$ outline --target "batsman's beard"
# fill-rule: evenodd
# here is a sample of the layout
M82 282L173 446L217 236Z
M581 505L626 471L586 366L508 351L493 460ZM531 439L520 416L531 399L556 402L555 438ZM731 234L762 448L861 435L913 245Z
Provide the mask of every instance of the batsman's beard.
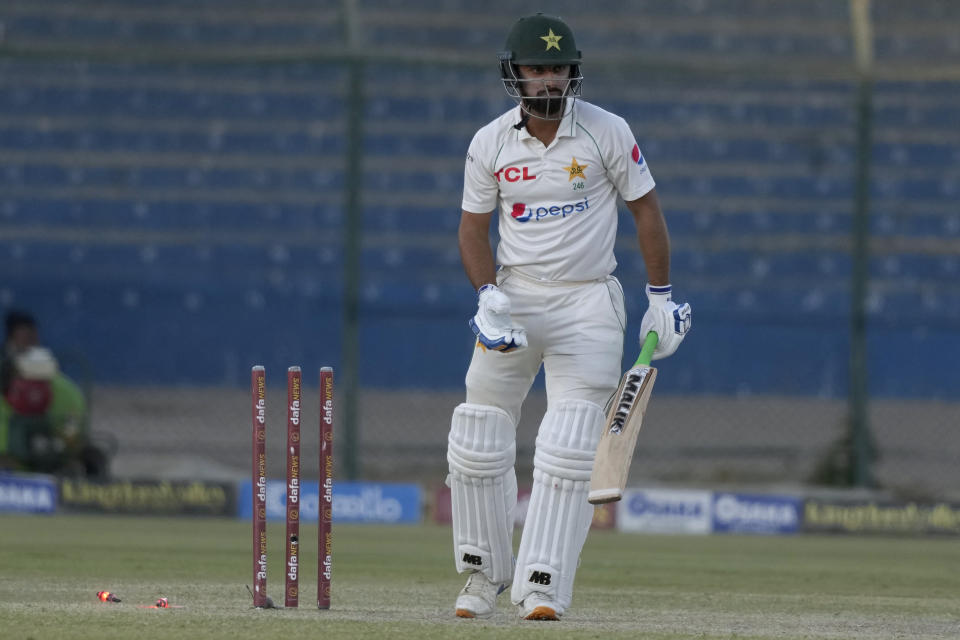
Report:
M535 117L548 120L561 120L565 113L567 100L566 96L560 95L546 95L548 96L524 97L522 101L523 107L526 112Z

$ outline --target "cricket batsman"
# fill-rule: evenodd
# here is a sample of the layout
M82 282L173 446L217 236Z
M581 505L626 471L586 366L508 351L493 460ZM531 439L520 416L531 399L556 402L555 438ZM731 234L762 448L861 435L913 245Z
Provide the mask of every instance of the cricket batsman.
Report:
M623 289L613 273L618 194L632 213L648 277L648 308L641 322L641 336L652 330L660 336L654 359L673 354L691 327L691 306L672 302L669 272L669 237L649 167L626 121L581 99L581 56L570 28L560 19L539 13L516 21L499 56L503 86L518 105L477 131L466 155L459 243L464 270L478 293L478 310L469 322L477 343L466 376L466 401L454 409L448 440L449 485L452 494L454 553L457 571L469 576L455 603L456 617L483 618L493 615L498 595L512 585L510 596L524 620L559 620L571 603L575 572L593 515L587 496L595 452L605 421L603 408L619 383L626 320ZM523 402L542 364L544 368L548 406L536 438L532 492L518 552L514 558L512 509L516 506L515 436ZM500 238L495 261L489 238L491 218L498 209Z

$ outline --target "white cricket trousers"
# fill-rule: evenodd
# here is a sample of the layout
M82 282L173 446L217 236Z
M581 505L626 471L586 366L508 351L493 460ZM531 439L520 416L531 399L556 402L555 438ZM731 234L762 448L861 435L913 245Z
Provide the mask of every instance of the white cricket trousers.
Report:
M466 377L466 403L495 406L506 410L516 425L519 421L522 404L541 365L544 369L548 405L562 400L583 399L604 407L619 384L626 317L622 287L614 276L586 282L543 282L510 268L502 268L498 274L498 287L510 298L512 323L527 330L528 347L508 353L489 351L476 345Z

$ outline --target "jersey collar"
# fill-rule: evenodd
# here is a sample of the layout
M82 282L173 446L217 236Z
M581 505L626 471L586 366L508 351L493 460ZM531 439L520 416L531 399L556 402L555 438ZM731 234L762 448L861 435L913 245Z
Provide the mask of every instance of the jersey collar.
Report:
M557 133L557 137L575 137L577 129L577 116L576 101L574 101L572 108L567 112L561 121ZM533 138L525 126L518 130L518 140L524 140ZM514 111L517 122L523 115L523 111L518 105Z

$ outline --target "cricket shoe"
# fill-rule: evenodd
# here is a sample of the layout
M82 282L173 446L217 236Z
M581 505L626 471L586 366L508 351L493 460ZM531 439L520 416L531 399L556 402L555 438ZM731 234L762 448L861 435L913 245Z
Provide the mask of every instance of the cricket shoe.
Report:
M524 599L520 606L520 614L523 619L530 620L556 621L560 619L561 611L557 604L545 595L537 592L533 592Z
M469 574L466 584L457 597L455 615L461 618L488 618L493 615L498 595L505 590L507 585L503 584L497 584L489 580L485 574L479 571L474 571Z

